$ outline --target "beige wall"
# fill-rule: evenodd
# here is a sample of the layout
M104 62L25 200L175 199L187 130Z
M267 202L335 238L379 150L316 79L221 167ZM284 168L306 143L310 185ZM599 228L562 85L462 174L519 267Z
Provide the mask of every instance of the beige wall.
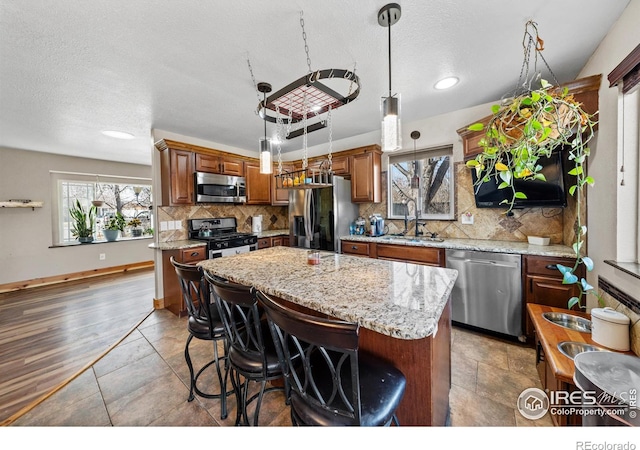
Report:
M605 264L603 260L616 259L617 236L615 231L617 227L616 192L618 184L617 180L619 164L617 154L617 126L618 88L609 88L607 76L640 42L640 0L631 0L627 8L594 53L579 75L581 77L602 73L603 79L599 94L599 128L589 165L589 174L595 178L597 184L588 191L588 240L589 256L595 261L595 270L589 274L589 283L597 287L598 276L602 276L619 289L640 300L640 281ZM627 180L628 185L634 185L638 181ZM589 302L589 307L596 306L593 299Z
M140 262L153 260L153 253L147 246L153 241L149 239L57 248L52 248L52 185L49 170L141 177L151 177L151 167L147 166L71 157L30 151L0 148L0 199L5 200L17 198L44 202L44 207L33 210L25 208L0 208L0 284L10 283ZM106 260L99 260L99 253L106 253Z

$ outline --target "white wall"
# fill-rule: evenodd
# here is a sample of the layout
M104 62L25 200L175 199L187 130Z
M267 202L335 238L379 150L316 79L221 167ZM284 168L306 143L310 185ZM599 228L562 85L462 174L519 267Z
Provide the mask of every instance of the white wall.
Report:
M0 284L10 283L133 263L153 260L153 252L147 246L154 241L149 239L77 246L52 248L52 185L49 170L107 174L137 177L151 177L151 167L147 166L73 157L30 151L0 148L0 199L5 200L18 198L44 202L44 207L33 210L25 208L0 208ZM106 253L106 260L99 261L99 253Z
M589 174L595 178L597 184L588 190L588 253L595 263L595 270L589 274L589 283L597 287L597 277L601 275L620 289L637 298L640 287L640 281L607 265L602 261L616 258L617 237L615 232L617 228L616 191L618 183L617 131L618 87L610 88L607 76L640 42L640 0L632 0L618 21L611 29L580 73L579 78L602 72L603 80L599 93L599 129L588 167ZM596 306L592 298L588 304L589 308Z

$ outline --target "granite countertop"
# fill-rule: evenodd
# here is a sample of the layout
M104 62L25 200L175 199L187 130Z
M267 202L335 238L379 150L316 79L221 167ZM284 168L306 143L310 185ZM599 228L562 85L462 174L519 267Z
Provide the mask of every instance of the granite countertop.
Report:
M150 248L162 250L177 250L182 249L193 248L207 245L206 241L196 240L177 240L173 241L154 243L150 244L149 247Z
M362 327L399 339L420 339L436 334L438 321L448 300L458 274L456 270L422 265L365 258L320 251L320 265L307 265L307 250L278 246L233 256L202 261L197 264L213 274L237 283L256 287L266 293L342 320L359 323Z
M279 230L263 230L262 232L256 233L252 233L255 235L259 238L268 237L289 235L289 229L283 229Z
M528 242L488 240L444 238L442 242L434 241L424 237L420 237L416 238L410 235L402 236L385 236L375 237L360 235L350 235L340 237L341 240L364 242L384 243L398 245L432 247L450 249L456 249L518 254L574 258L575 254L573 250L570 246L560 245L551 245L545 246L528 244Z

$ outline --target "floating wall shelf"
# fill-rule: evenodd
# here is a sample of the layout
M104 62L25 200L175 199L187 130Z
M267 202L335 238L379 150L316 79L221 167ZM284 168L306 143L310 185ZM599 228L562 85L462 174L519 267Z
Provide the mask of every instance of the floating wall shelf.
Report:
M11 200L7 201L0 201L0 207L5 208L32 208L32 210L43 207L44 202L40 201L22 200Z

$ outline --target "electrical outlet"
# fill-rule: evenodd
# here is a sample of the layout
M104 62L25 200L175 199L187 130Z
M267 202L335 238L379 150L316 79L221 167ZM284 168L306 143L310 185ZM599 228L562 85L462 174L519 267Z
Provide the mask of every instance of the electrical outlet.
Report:
M99 260L106 260L106 254L104 253L100 253L99 256Z
M464 224L469 224L469 225L474 223L474 215L468 212L461 215L461 223Z

